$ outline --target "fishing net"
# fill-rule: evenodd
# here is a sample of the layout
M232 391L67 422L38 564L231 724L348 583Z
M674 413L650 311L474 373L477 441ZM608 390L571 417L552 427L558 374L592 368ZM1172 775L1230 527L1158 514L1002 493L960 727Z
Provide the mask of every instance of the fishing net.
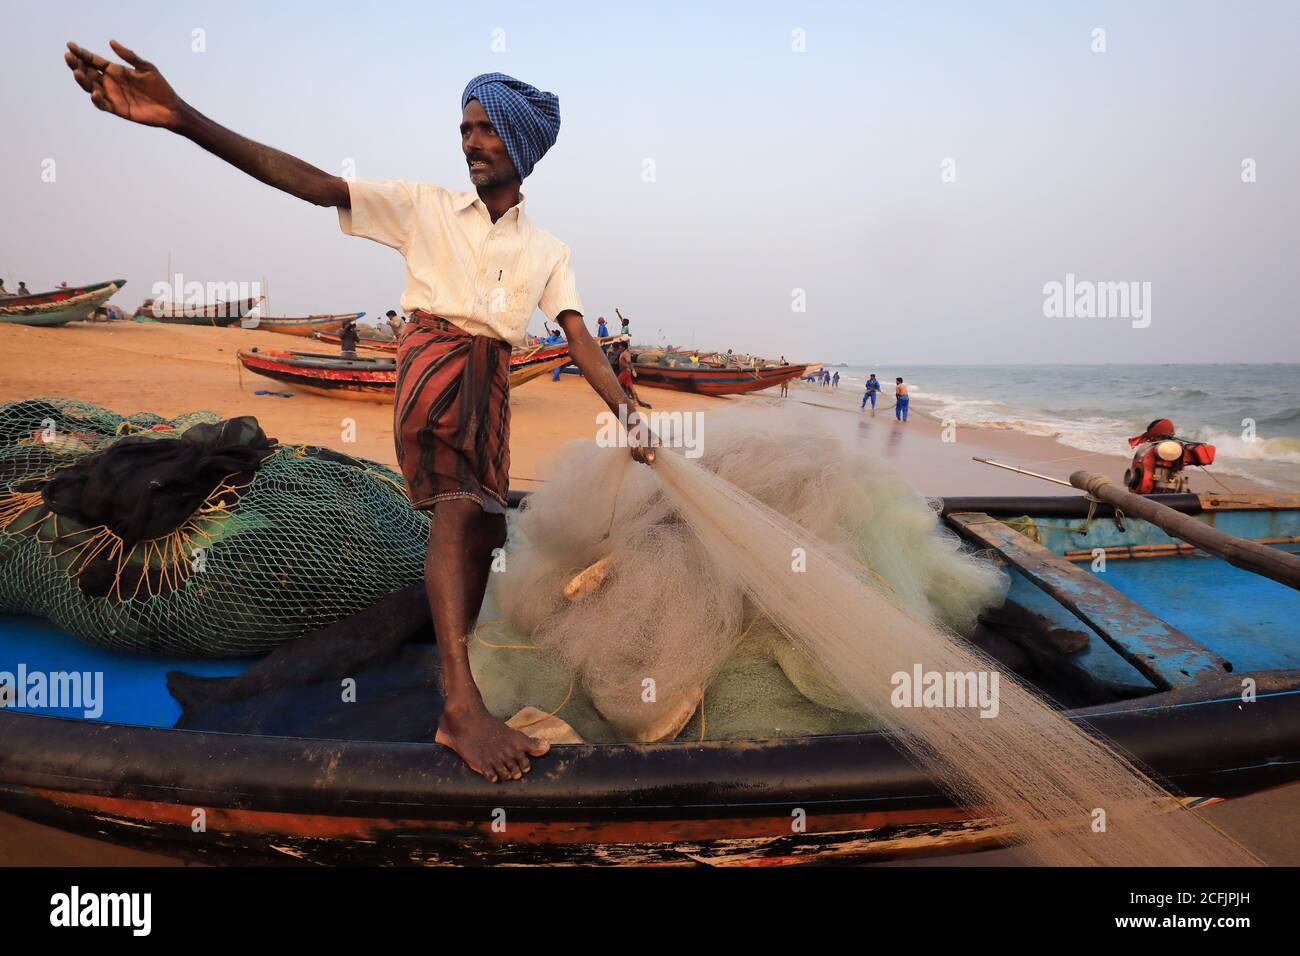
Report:
M829 537L817 535L716 472L666 450L653 467L657 479L730 588L740 589L805 659L812 673L831 675L841 698L877 720L900 749L936 780L958 804L1008 825L1034 861L1057 865L1240 865L1254 862L1250 854L1184 808L1117 750L1069 720L991 658L944 626L943 613L963 617L966 605L936 602L930 615L917 610L916 595L929 592L929 584L887 574ZM957 679L982 676L994 692L985 700L965 702L942 691ZM937 675L938 685L925 679L926 695L906 692L908 676ZM792 574L791 551L804 552L807 570ZM954 582L967 572L944 570L932 576ZM926 561L923 549L906 554L907 560Z
M196 657L239 657L263 654L280 644L366 608L389 593L422 581L429 525L428 515L410 509L399 475L380 464L309 445L277 445L249 475L220 481L195 510L167 533L128 545L106 525L87 526L51 510L42 491L53 476L127 439L173 441L194 426L214 426L222 420L211 412L195 412L169 419L148 412L122 416L89 403L60 398L40 398L0 405L0 611L42 616L90 644L118 650ZM107 566L110 574L96 578L88 570Z
M620 739L651 740L676 737L700 726L699 704L704 701L703 728L711 736L752 736L837 731L872 726L860 704L845 697L834 678L777 631L686 522L653 469L632 464L626 451L575 442L561 452L554 477L530 498L512 532L506 573L493 575L495 602L513 632L562 663L577 679L577 688ZM845 449L835 436L736 414L712 427L698 463L818 536L837 543L891 587L912 614L967 632L982 609L1000 601L1007 585L999 570L965 553L922 498L884 466ZM501 660L495 674L517 667L516 683L527 683L536 651ZM565 587L582 574L596 583L584 594L566 598ZM525 702L546 710L557 689L552 684ZM792 552L787 561L797 566L803 558Z

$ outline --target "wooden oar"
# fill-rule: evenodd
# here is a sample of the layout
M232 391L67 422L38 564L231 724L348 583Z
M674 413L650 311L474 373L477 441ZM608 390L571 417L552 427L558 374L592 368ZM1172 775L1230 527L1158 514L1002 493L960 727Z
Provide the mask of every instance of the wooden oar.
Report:
M1262 575L1296 589L1300 589L1300 557L1253 541L1233 536L1154 501L1121 488L1106 477L1079 470L1070 476L1071 485L1121 509L1128 515L1140 518L1175 536L1225 560L1233 565Z

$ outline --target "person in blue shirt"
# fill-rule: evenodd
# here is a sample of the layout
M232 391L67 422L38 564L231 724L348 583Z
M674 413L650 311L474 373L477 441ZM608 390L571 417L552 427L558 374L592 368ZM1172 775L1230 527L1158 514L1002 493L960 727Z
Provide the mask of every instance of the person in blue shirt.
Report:
M602 338L608 336L609 334L605 318L601 315L598 319L598 323L597 336Z
M865 385L866 390L860 408L865 408L869 399L874 412L876 406L878 393L881 391L881 386L876 377L875 373L871 373Z
M539 338L538 345L543 346L550 346L563 344L565 340L561 330L557 329L553 329L546 323L544 323L544 328L547 333L545 337ZM558 382L563 369L570 366L566 365L557 367L553 370L552 377L552 382Z

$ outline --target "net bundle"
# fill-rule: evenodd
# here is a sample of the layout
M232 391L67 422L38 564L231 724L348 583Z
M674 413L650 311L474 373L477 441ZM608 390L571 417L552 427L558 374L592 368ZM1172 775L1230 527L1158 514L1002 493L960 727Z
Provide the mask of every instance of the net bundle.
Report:
M625 450L575 441L556 456L555 474L533 495L513 528L507 572L493 575L493 598L511 634L495 633L494 644L529 646L526 652L472 644L472 661L493 677L492 688L517 687L503 709L520 701L549 711L565 700L561 716L594 739L652 740L688 736L757 736L839 732L873 726L861 705L843 692L838 680L785 635L735 577L734 569L708 549L660 478L660 468L634 464ZM797 423L733 413L713 420L698 465L807 530L807 540L829 540L870 570L873 583L919 618L967 634L982 610L1003 600L1007 580L994 566L966 552L925 501L889 468L844 446L833 434L808 430ZM566 586L597 568L598 585L577 597L565 596ZM540 661L557 658L575 678L571 689L562 684ZM786 557L787 569L797 580L805 576L805 558L794 547ZM580 708L589 701L604 723L593 725Z
M421 581L429 527L428 516L410 508L399 475L380 464L311 445L278 445L249 474L222 480L190 514L164 534L128 545L106 525L83 526L50 508L42 490L56 473L83 462L130 436L136 440L176 440L192 427L218 425L222 418L210 412L193 412L170 419L148 412L123 416L93 404L64 398L38 398L0 405L0 612L40 615L89 644L116 650L195 657L243 657L263 654L283 643L370 606L388 593ZM101 572L92 585L91 565Z

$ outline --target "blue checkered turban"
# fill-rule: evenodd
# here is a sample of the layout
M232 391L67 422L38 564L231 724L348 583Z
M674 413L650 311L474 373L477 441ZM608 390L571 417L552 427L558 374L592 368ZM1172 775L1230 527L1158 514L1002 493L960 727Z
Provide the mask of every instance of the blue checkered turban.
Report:
M462 110L472 98L479 101L501 138L521 180L531 173L535 165L556 141L560 125L559 97L501 73L486 73L475 77L467 85L462 97Z

